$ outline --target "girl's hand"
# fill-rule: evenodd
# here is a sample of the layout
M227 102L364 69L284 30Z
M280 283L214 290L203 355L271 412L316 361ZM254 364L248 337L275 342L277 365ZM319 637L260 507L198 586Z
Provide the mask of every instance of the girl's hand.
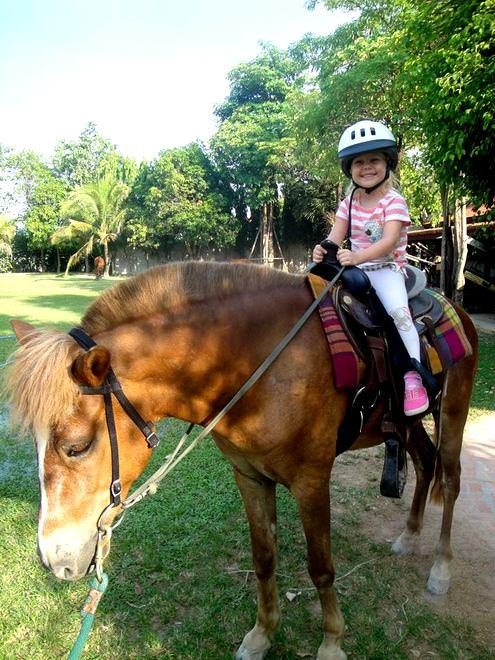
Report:
M337 258L340 264L344 266L354 266L359 263L358 258L356 253L350 250L346 249L339 249L337 252Z
M324 255L328 252L319 244L317 244L314 248L312 256L314 262L316 263L320 263L323 259Z

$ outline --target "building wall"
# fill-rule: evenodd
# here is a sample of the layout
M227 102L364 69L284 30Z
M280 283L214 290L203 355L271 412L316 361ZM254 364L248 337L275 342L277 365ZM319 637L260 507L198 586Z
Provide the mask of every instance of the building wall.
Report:
M181 261L188 257L185 251L180 245L169 251L148 253L138 249L118 250L112 262L113 274L118 275L132 275L146 270L154 266L174 261ZM283 260L277 252L273 266L280 269L285 268L290 272L302 272L307 265L311 256L309 250L300 244L292 244L284 247ZM246 255L242 255L232 249L206 251L202 259L209 261L250 261ZM252 263L263 263L257 255L253 255Z

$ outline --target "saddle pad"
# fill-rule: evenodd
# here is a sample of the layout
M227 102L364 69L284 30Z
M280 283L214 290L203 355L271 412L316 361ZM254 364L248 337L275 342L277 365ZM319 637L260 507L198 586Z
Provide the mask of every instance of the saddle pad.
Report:
M360 365L362 364L344 331L335 310L331 292L329 292L323 301L319 304L318 309L324 332L327 339L331 355L335 385L338 390L354 390L360 382ZM309 274L307 280L315 298L319 295L328 282L318 276Z
M472 348L464 330L461 320L452 304L443 296L435 291L428 289L428 294L438 300L442 305L444 312L442 316L434 328L435 338L435 347L437 351L444 370L448 369L458 361L472 354Z

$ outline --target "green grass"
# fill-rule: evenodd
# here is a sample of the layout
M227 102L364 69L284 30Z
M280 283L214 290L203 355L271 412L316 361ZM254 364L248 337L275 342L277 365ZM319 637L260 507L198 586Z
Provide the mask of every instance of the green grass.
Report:
M470 416L475 416L486 413L495 412L495 333L480 332L479 337L479 360L475 386L471 400Z
M92 277L84 276L70 276L66 278L50 274L0 274L0 335L11 334L12 330L10 323L10 319L20 319L33 324L58 328L63 330L78 322L83 313L97 294L120 279L112 278L96 280Z
M100 606L85 657L94 659L135 658L228 659L254 621L255 597L246 519L228 464L209 440L196 449L163 483L158 493L133 509L116 533L107 567L111 585ZM338 575L343 575L362 562L372 561L336 584L348 629L344 646L353 658L408 659L410 649L421 648L436 653L441 658L490 658L489 650L478 643L470 624L439 615L426 606L421 595L424 577L418 574L415 560L390 556L387 544L371 544L362 534L358 524L369 505L379 506L376 483L361 491L337 482L332 485L334 501L345 510L333 519L333 546ZM34 452L31 443L19 443L3 434L0 450L2 468L0 522L4 542L0 554L0 611L9 615L0 619L0 657L41 659L64 657L74 641L79 627L79 610L87 591L87 582L60 583L40 568L36 555L36 531L37 493ZM321 625L316 594L305 570L305 544L294 501L283 488L279 488L279 582L282 599L283 626L268 657L272 659L295 659L307 653L313 657L320 640ZM149 469L156 468L183 428L181 422L170 421L160 427L164 439ZM302 593L291 603L283 595L291 589Z
M158 493L135 507L115 533L111 555L106 565L111 584L100 606L84 658L106 660L115 658L228 659L255 620L255 593L246 520L229 465L209 439L183 461L163 483ZM425 576L420 574L416 558L391 557L387 543L370 543L359 526L381 502L375 480L362 490L338 481L338 470L331 490L335 506L332 525L333 550L338 577L362 563L361 567L336 584L346 624L345 649L353 659L399 660L413 657L412 650L424 657L484 659L493 656L493 650L480 643L469 621L456 620L427 605L422 595ZM35 549L38 493L35 450L29 441L21 442L10 432L0 409L0 659L41 659L66 657L80 626L79 610L87 594L88 582L60 583L40 567ZM305 569L305 542L293 499L283 488L279 488L279 580L283 623L267 659L274 660L313 657L320 642L321 622L317 597ZM94 296L110 282L78 278L10 275L0 277L2 311L0 335L9 331L6 319L11 316L65 329L76 323ZM495 335L481 335L481 357L472 411L493 411ZM156 468L170 450L184 425L170 420L159 427L163 440L147 472ZM15 342L0 339L0 363L7 358ZM291 603L284 595L289 590L302 593ZM358 456L349 455L348 461L358 461Z

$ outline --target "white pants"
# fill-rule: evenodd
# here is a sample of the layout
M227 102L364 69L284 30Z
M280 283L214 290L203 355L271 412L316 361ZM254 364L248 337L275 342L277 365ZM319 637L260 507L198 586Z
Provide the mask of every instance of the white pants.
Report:
M365 271L369 278L380 300L388 313L393 319L399 333L410 357L420 361L420 348L419 337L410 314L404 276L401 272L387 267L377 270Z

